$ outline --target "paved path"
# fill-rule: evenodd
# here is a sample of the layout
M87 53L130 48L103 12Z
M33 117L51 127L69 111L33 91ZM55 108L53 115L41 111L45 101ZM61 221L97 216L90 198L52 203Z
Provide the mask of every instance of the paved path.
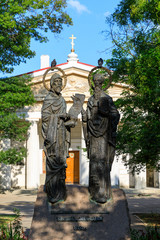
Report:
M29 230L31 225L32 218L34 210L34 204L36 200L37 195L37 191L35 190L30 190L20 189L22 190L6 191L3 193L0 192L0 214L13 214L13 209L15 208L19 209L21 214L22 218L23 229L27 236L29 234Z
M136 213L159 213L160 215L160 189L152 188L148 188L146 189L141 190L127 189L122 189L125 191L127 199L129 210L131 221L131 228L133 228L139 230L145 230L146 225L136 216Z
M131 213L152 213L152 212L156 213L160 213L160 189L156 189L157 191L150 189L145 190L137 192L131 191L133 192L126 191L125 190L130 212Z
M24 230L28 236L34 210L34 204L36 200L37 192L36 190L30 190L20 189L22 190L6 191L3 193L0 192L0 214L12 214L13 212L13 208L17 208L20 210L22 217L22 222ZM138 213L145 213L151 212L156 213L160 213L160 189L157 189L150 188L143 190L124 189L127 198L128 204L131 220L131 227L134 228L140 229L144 227L144 224L133 214Z

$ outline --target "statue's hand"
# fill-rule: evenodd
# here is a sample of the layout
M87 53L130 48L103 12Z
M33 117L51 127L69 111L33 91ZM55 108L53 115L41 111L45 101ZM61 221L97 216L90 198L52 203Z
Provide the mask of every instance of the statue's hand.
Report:
M66 113L60 113L62 114L58 114L58 117L63 119L67 119L68 118L68 114Z
M81 103L79 98L78 98L74 95L71 96L71 97L73 101L73 104L76 104Z
M84 115L86 114L86 112L82 106L81 114Z
M82 108L81 112L82 116L82 120L83 122L87 122L87 114L83 107Z
M73 128L77 125L77 119L72 119L66 122L65 122L64 126L65 125L66 127Z

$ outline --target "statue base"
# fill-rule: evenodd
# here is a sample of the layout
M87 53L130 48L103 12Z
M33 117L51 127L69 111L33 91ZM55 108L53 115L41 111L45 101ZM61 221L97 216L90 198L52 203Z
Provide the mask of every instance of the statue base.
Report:
M75 185L67 185L67 197L66 201L54 204L53 205L48 202L46 193L43 190L43 186L41 186L38 192L36 203L35 202L34 214L30 231L29 240L61 240L59 239L68 240L98 240L96 239L105 240L130 240L130 223L129 214L126 197L123 191L119 189L112 189L112 199L104 204L98 204L89 200L88 188L83 186Z

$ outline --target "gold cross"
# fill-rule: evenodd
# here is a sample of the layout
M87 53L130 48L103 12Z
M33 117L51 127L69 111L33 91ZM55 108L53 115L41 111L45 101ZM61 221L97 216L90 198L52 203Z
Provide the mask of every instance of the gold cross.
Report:
M71 38L70 36L69 39L72 39L71 46L72 44L72 48L71 52L74 52L74 45L75 45L73 40L77 38L73 36L73 33Z

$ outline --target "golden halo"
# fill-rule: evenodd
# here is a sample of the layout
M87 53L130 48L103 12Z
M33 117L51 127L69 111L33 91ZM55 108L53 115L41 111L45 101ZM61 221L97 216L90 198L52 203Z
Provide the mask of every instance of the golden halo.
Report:
M102 69L106 71L109 75L109 81L107 85L103 90L105 90L109 88L111 84L112 80L112 77L111 72L108 68L100 66L96 66L98 67L94 67L90 72L88 76L88 82L90 87L93 88L93 86L91 84L91 74L97 69Z
M46 84L45 80L46 76L49 71L54 71L56 69L62 73L64 75L62 77L64 78L64 82L62 87L62 91L65 87L67 82L67 77L65 73L61 68L57 67L52 67L48 69L47 69L44 74L43 77L43 84L45 88L49 91L50 89Z

